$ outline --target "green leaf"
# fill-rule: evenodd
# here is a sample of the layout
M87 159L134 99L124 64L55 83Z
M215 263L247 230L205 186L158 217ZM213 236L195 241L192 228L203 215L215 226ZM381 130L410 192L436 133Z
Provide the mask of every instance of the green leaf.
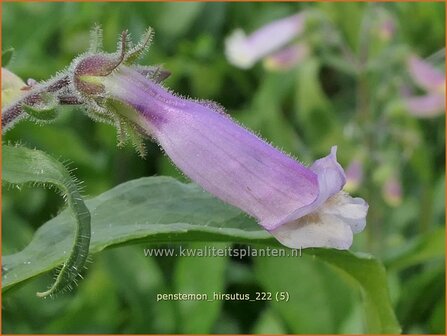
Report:
M366 325L366 333L389 334L399 334L401 330L391 304L387 284L387 278L385 269L381 263L376 259L369 255L361 253L352 253L348 251L339 251L335 254L333 250L326 249L315 249L314 254L321 259L337 269L351 280L353 284L359 288L362 296L365 311Z
M170 36L174 36L176 37L184 35L190 28L202 10L205 4L198 2L193 2L189 3L164 3L160 11L157 16L156 25L161 33Z
M5 142L20 139L30 147L37 147L46 152L51 153L55 157L61 158L62 161L70 157L70 160L77 163L77 166L86 166L93 172L99 169L103 164L101 161L103 158L90 148L86 144L88 140L80 132L76 132L69 123L65 128L59 124L43 127L30 123L19 123L14 128L14 134L8 133L3 138ZM69 144L69 146L61 146L60 143Z
M57 115L57 113L56 109L52 108L48 109L44 109L36 108L32 106L24 105L23 108L26 113L30 116L37 121L51 121L55 119Z
M184 184L167 177L151 177L127 182L85 202L92 215L92 234L90 248L90 253L96 253L110 246L140 242L230 241L257 243L276 243L269 234L263 230L252 220L238 210L217 200L194 184ZM3 279L2 284L4 289L52 269L64 261L66 252L70 250L75 228L71 225L72 219L70 212L65 210L38 229L31 243L23 250L15 254L3 257L4 266L8 268L7 277ZM4 157L4 162L13 161Z
M266 245L282 248L281 245L251 219L237 209L219 201L194 184L184 184L167 177L147 177L122 184L86 202L92 214L92 239L90 247L91 253L96 253L108 247L127 244L199 241L204 242L235 242ZM308 249L303 252L315 256L332 265L350 277L364 296L368 332L383 333L397 333L399 328L393 312L388 294L385 271L380 262L370 256L343 251L320 249ZM7 278L3 279L3 288L7 289L49 270L64 261L64 251L69 250L74 228L69 225L71 219L68 211L64 211L49 221L37 231L31 243L23 250L15 254L3 257L4 264L8 269ZM24 261L32 261L25 265Z
M385 263L389 269L399 270L429 261L436 260L441 260L445 259L445 228L440 228L428 234L416 237L413 241L408 242L403 249L397 251L391 255L389 255L385 261Z
M312 112L322 110L326 111L330 109L330 103L323 90L322 85L319 79L319 74L321 69L321 65L318 59L314 58L309 58L297 69L297 78L296 82L298 87L296 99L297 111L299 120L305 121L312 117Z
M291 122L283 112L283 108L280 103L292 90L293 86L294 76L293 72L286 75L272 74L265 75L262 83L253 97L252 104L250 108L239 115L238 118L243 124L253 129L259 130L262 136L269 140L275 139L275 145L287 152L295 153L299 152L302 146L302 142L294 128Z
M108 271L107 274L108 278L112 279L118 295L125 303L130 310L122 327L122 333L130 333L171 334L175 332L175 301L156 301L156 297L158 293L165 292L167 285L161 269L157 264L156 258L151 257L147 257L142 253L140 246L127 246L116 249L110 249L105 251L96 257L95 255L95 262L103 260L106 262ZM151 322L149 326L147 320L147 316L151 316ZM91 280L87 276L86 281ZM87 326L90 322L86 321Z
M96 267L89 272L88 278L84 281L77 291L75 296L64 304L60 306L59 310L52 314L53 318L47 320L44 327L45 332L51 334L59 334L61 329L71 334L87 334L93 330L101 330L101 332L110 333L126 323L125 314L122 313L122 302L119 296L111 294L116 291L116 275L110 276L105 270L103 258L99 258ZM96 303L101 302L102 309L98 310ZM47 301L39 307L48 307ZM53 317L58 315L58 319ZM110 320L110 316L115 317ZM32 307L36 309L36 305Z
M221 257L217 258L208 256L209 257L195 257L179 258L174 278L175 292L182 293L203 293L207 294L209 299L213 300L213 293L224 293L224 286L225 272L228 262L228 258ZM210 333L221 308L223 301L216 300L212 301L202 300L196 300L192 301L178 301L179 319L178 325L181 333L186 334ZM210 248L210 245L206 245L195 243L187 247L190 249L202 250L206 248ZM226 244L215 244L214 247L218 249L224 249Z
M31 183L37 185L56 187L67 201L70 209L68 219L67 228L74 220L77 226L72 228L74 232L68 238L66 247L63 251L59 262L51 267L52 268L64 263L52 287L49 290L36 294L40 296L52 295L71 287L76 280L85 263L88 253L90 238L90 214L80 195L75 182L63 164L49 156L43 152L22 147L16 147L5 145L3 149L3 159L2 176L4 181L15 186ZM41 250L34 255L24 255L20 262L25 265L31 265L38 260L45 251ZM3 259L3 281L8 282L8 278L17 276L7 261ZM48 250L51 245L47 245L43 248Z
M352 50L357 50L359 42L359 28L361 27L363 12L364 14L364 4L352 2L342 2L338 4L330 2L322 2L317 5L329 16L331 22L334 22L336 27L341 30L344 39ZM349 20L345 19L349 16Z
M356 293L338 273L318 259L305 255L300 256L260 258L255 259L255 273L264 290L272 293L287 292L290 300L280 301L272 300L270 303L288 325L290 331L294 334L335 333L340 329L341 324L348 315L352 309L354 298L353 293ZM286 269L287 275L281 275Z
M12 58L14 53L14 48L11 47L3 51L2 52L2 67L6 67L8 65Z
M302 129L303 137L306 138L308 143L314 144L314 152L323 152L327 150L333 143L341 143L338 135L342 128L340 125L331 102L326 95L320 79L320 74L322 65L320 60L314 57L310 57L303 62L297 69L296 73L295 116L297 125L307 125Z
M436 308L438 304L445 306L445 268L444 264L440 264L436 267L432 268L426 268L411 276L404 284L402 288L403 295L401 295L396 309L399 319L404 327L404 333L413 326L420 326L425 324ZM427 333L433 334L433 330L427 330Z
M271 309L267 309L262 312L253 329L252 334L286 334L286 330L283 325L278 315Z

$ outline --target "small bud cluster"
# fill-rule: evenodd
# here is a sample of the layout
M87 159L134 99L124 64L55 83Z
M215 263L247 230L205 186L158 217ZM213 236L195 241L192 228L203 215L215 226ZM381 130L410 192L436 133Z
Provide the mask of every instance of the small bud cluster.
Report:
M17 121L27 118L39 123L52 121L57 116L56 109L58 105L78 105L84 107L88 115L94 120L111 124L117 128L119 144L123 144L129 140L134 144L140 154L145 154L142 142L142 135L137 126L115 108L117 104L108 95L102 82L106 77L110 75L122 65L129 66L153 81L159 83L171 74L159 66L145 66L133 64L148 50L153 34L152 29L148 29L137 44L133 45L126 30L120 36L116 53L107 53L101 50L102 46L102 29L96 25L91 32L91 43L89 51L77 57L67 69L48 81L27 86L20 96L2 109L2 129L5 134Z

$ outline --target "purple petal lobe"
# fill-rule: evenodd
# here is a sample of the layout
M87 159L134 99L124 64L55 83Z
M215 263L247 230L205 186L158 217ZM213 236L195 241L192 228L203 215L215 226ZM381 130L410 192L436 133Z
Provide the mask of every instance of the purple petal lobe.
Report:
M328 156L314 162L314 163L309 169L316 174L318 183L318 195L313 202L296 209L283 219L280 224L283 224L297 219L313 212L325 202L329 198L339 192L343 187L346 181L343 169L336 160L336 149L335 145L331 150L331 152ZM263 226L269 229L264 224Z

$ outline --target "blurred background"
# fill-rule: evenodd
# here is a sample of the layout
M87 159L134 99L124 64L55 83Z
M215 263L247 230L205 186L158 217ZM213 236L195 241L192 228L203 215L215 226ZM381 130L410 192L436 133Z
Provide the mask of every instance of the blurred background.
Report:
M370 206L366 231L356 236L353 250L370 253L381 259L387 268L391 298L404 333L445 333L445 105L437 106L428 113L411 104L413 96L444 95L445 81L437 90L424 87L408 60L417 56L424 65L445 74L445 11L443 3L59 3L5 3L3 7L2 48L14 47L16 51L8 68L24 79L45 80L70 64L71 60L89 47L89 31L95 22L103 26L105 50L114 51L119 32L127 28L136 40L149 25L156 31L153 45L140 64L161 64L172 73L164 84L181 95L218 101L237 120L280 148L308 164L328 153L332 145L338 145L338 157L348 176L347 191L367 200ZM307 257L282 259L180 258L144 257L141 245L107 250L95 256L82 282L74 291L50 300L38 299L34 293L51 283L51 273L33 280L3 295L2 333L360 333L364 331L364 319L360 304L361 294L343 277L327 265ZM24 121L6 134L3 140L43 150L76 168L75 175L85 183L85 195L95 196L123 182L144 176L167 175L186 181L154 143L147 142L148 156L142 160L131 147L117 148L116 133L113 127L91 121L79 108L64 107L55 123L43 127ZM310 16L302 33L296 38L306 51L285 64L264 58L248 69L240 69L230 63L225 56L225 41L238 27L249 33L275 20L300 12ZM50 191L31 187L22 191L3 189L2 254L18 252L29 243L35 230L63 207L62 198ZM154 295L160 292L202 292L204 288L229 293L252 293L263 290L290 291L291 299L288 303L266 302L155 302Z

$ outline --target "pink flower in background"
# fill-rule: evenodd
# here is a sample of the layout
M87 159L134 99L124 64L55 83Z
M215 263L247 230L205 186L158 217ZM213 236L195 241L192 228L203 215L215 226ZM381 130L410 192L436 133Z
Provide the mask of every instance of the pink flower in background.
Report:
M397 30L397 23L396 19L392 13L388 10L383 7L376 7L373 16L372 14L373 20L373 28L377 35L379 39L383 42L388 42L393 39L396 34Z
M411 77L418 86L425 91L426 95L414 96L406 96L404 99L404 103L409 112L416 117L425 118L434 117L445 113L445 74L431 65L416 56L411 56L408 62L408 67Z
M386 180L382 187L382 193L385 200L388 205L395 207L400 205L402 201L402 187L401 182L397 177L393 175Z
M388 18L381 22L381 23L378 30L379 36L383 41L387 41L391 40L394 36L396 32L396 26L395 22L390 18Z
M363 180L363 162L357 159L354 159L349 165L347 169L346 170L346 184L344 188L344 190L349 191L347 192L352 192L356 191L361 184Z
M292 68L296 65L300 63L308 56L309 52L309 48L306 44L302 43L298 43L280 50L266 57L263 62L266 69L273 71L284 71L288 70Z
M247 69L251 67L257 62L270 54L279 50L285 46L304 31L305 16L304 12L274 21L262 27L248 36L240 28L233 32L225 41L225 51L228 61L235 66L243 69Z

